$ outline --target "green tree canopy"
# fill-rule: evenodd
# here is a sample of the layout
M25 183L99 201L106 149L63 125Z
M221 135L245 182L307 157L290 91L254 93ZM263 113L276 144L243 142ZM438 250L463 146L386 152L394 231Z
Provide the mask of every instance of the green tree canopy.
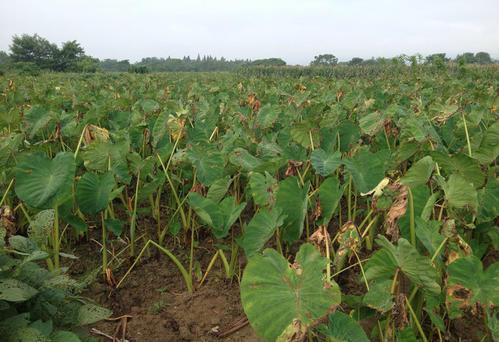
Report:
M265 59L258 59L251 62L251 65L256 66L284 66L287 64L286 63L283 59L279 58L269 58Z
M338 58L332 54L320 54L322 55L315 56L313 61L309 65L316 66L329 66L336 65L338 62Z
M492 63L492 60L489 53L485 52L479 52L475 54L474 59L477 64L488 64Z
M58 49L56 45L51 43L46 39L41 37L36 34L32 36L30 35L24 34L21 36L13 36L12 43L10 46L11 56L13 62L24 62L33 63L42 68L49 69L53 67L55 58L58 53Z
M54 69L57 71L76 71L78 63L85 55L85 51L84 50L77 41L73 40L74 41L68 41L64 43L61 48L56 55Z
M365 61L361 58L357 57L353 57L348 63L350 65L360 65Z

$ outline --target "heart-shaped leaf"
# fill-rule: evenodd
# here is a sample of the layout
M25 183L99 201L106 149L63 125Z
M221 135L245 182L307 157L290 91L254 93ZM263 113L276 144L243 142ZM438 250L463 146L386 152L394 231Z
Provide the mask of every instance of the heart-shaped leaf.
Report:
M325 282L323 272L328 261L310 244L303 244L297 254L294 265L290 265L286 259L276 251L271 249L266 249L262 255L256 255L250 259L244 272L241 284L241 299L244 310L252 326L258 334L262 336L265 341L275 341L294 320L299 321L302 326L306 327L316 320L328 314L340 303L341 294L337 284Z
M425 185L428 181L433 171L435 164L430 156L425 156L414 164L404 176L400 181L401 183L410 187L414 187L420 185Z
M330 341L347 342L369 342L369 339L364 331L357 321L356 321L351 317L344 313L337 311L334 313L329 315L328 320L327 326L321 326L319 329L320 332L327 337Z
M468 180L457 174L452 174L447 182L443 183L442 187L444 191L446 200L450 207L459 209L464 208L470 208L476 210L478 205L477 192L472 184Z
M311 161L312 165L317 173L322 176L328 176L334 172L341 164L341 154L338 150L332 153L328 153L321 149L317 149L312 152L311 157Z
M420 286L433 293L440 293L440 287L437 281L437 273L431 264L429 258L423 256L406 240L402 238L398 240L398 244L396 247L383 236L379 235L376 241L382 248L373 254L366 265L365 277L369 281L379 281L393 278L398 268L404 274L416 285Z
M320 204L322 211L321 215L322 219L322 223L327 225L331 219L339 203L344 191L346 184L343 186L341 186L337 178L333 177L329 177L323 182L319 188L319 194Z
M76 196L78 204L82 212L89 214L95 214L105 209L113 198L113 190L116 184L112 173L108 172L100 175L94 173L88 172L82 176L77 185Z
M273 210L263 209L256 213L246 227L242 236L237 241L244 250L247 257L251 257L262 249L267 241L271 238L277 228L283 224L283 218L280 209L274 208Z
M225 160L222 153L209 145L201 147L197 146L192 148L188 153L188 156L196 170L198 179L205 185L209 186L217 180L223 177L224 173Z
M283 227L282 234L283 239L288 242L293 242L297 240L301 237L303 230L305 217L307 210L307 195L310 184L308 183L302 188L299 186L297 178L293 176L294 177L289 177L279 183L279 187L276 198L276 207L280 208L285 216L286 216Z
M253 199L256 204L260 206L273 206L275 199L275 194L277 190L277 181L267 172L263 175L259 173L251 172L249 180L249 185Z
M204 197L192 191L188 196L188 200L189 204L194 210L201 220L207 225L211 227L216 238L222 238L226 237L231 227L237 219L246 205L246 203L236 204L235 197L227 197L219 203Z
M459 309L468 308L477 302L484 307L499 305L499 293L498 289L499 279L499 262L496 262L484 270L480 259L474 256L466 256L458 259L448 266L448 274L447 303L452 316L456 316Z
M352 176L355 187L359 192L366 193L377 186L384 177L385 169L385 163L389 156L388 152L384 150L374 153L372 153L365 149L361 149L356 155L349 159L344 159L343 162L345 166Z
M42 154L36 154L27 156L20 161L16 168L16 181L15 192L20 199L30 206L41 209L47 209L59 204L67 197L70 196L71 187L76 167L73 154L65 152L59 152L52 161Z

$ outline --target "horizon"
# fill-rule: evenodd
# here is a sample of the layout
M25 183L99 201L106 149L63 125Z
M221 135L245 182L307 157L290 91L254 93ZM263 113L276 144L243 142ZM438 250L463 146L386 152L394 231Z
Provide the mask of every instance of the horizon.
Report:
M365 59L380 57L390 58L402 55L445 53L450 57L467 52L487 52L496 60L499 56L499 23L495 19L499 11L499 4L490 0L481 0L469 7L469 2L445 0L435 4L425 0L407 7L410 2L385 0L374 4L364 0L341 3L335 1L313 0L305 3L279 0L269 3L259 0L250 2L219 0L206 4L199 0L187 0L180 4L152 0L139 2L134 0L98 2L94 0L68 3L61 0L50 0L42 3L35 0L22 0L0 4L0 50L8 52L13 35L36 34L60 46L62 42L76 40L85 50L86 54L103 60L108 59L129 60L132 64L148 57L173 58L208 56L233 60L281 58L291 65L306 65L318 54L332 53L342 62L358 57Z

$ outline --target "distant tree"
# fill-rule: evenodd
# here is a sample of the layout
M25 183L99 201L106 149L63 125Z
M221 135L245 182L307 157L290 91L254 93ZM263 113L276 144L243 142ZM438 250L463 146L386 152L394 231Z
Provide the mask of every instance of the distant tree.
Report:
M126 72L130 69L130 64L129 60L123 60L119 61L115 59L105 59L99 63L100 68L105 71L118 72Z
M9 63L10 63L11 60L9 56L6 52L2 51L0 51L0 65L5 65Z
M251 62L251 65L256 66L284 66L287 64L286 63L283 59L279 58L269 58L265 59L258 59Z
M80 72L89 73L93 73L98 71L99 69L99 59L88 56L84 56L81 58L79 58L77 62L75 67L75 71Z
M331 54L320 54L322 55L314 56L314 60L309 64L312 66L332 66L337 64L339 59L335 56Z
M353 66L356 65L361 65L364 61L363 59L358 57L355 57L351 59L348 63L348 64Z
M53 67L55 62L56 57L59 51L56 45L51 43L46 39L41 37L36 34L32 36L25 34L21 36L14 36L10 48L11 53L10 56L13 62L22 62L33 63L43 69L49 69Z
M391 64L394 65L404 65L409 58L407 55L404 54L394 57L391 58Z
M139 66L133 65L129 68L128 72L131 73L145 74L149 72L148 68L145 66Z
M449 61L449 58L446 57L446 53L436 53L434 54L428 55L425 59L426 64L432 64L437 65L444 64Z
M59 71L77 71L77 66L79 61L86 55L84 50L77 41L73 40L74 41L68 41L64 43L61 48L56 55L55 58L54 70Z
M489 53L485 52L477 52L474 57L475 63L480 64L491 64L492 62L492 60Z
M456 57L456 61L463 64L471 64L475 63L475 57L473 53L471 52L466 52L461 55L457 55Z

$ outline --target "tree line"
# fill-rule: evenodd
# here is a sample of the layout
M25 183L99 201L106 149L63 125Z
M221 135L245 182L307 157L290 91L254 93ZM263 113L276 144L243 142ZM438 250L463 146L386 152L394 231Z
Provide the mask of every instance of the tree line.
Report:
M24 34L20 36L13 36L9 53L0 51L0 70L12 70L34 74L41 71L70 72L95 72L99 71L144 73L151 72L174 72L193 71L197 72L220 71L232 71L244 68L268 66L272 67L287 66L286 62L280 58L270 58L254 60L244 59L229 60L222 57L202 56L198 55L196 59L186 56L182 58L167 58L149 57L135 63L125 60L108 59L100 60L86 54L84 48L75 40L62 43L60 47L37 34L31 35ZM337 57L332 54L322 54L314 57L309 66L320 67L340 65L358 66L375 65L429 64L436 65L454 62L461 64L489 64L495 62L487 52L466 52L453 59L447 57L445 53L437 53L425 57L419 54L410 56L402 55L391 58L377 57L379 58L363 59L357 56L346 62L340 62Z

